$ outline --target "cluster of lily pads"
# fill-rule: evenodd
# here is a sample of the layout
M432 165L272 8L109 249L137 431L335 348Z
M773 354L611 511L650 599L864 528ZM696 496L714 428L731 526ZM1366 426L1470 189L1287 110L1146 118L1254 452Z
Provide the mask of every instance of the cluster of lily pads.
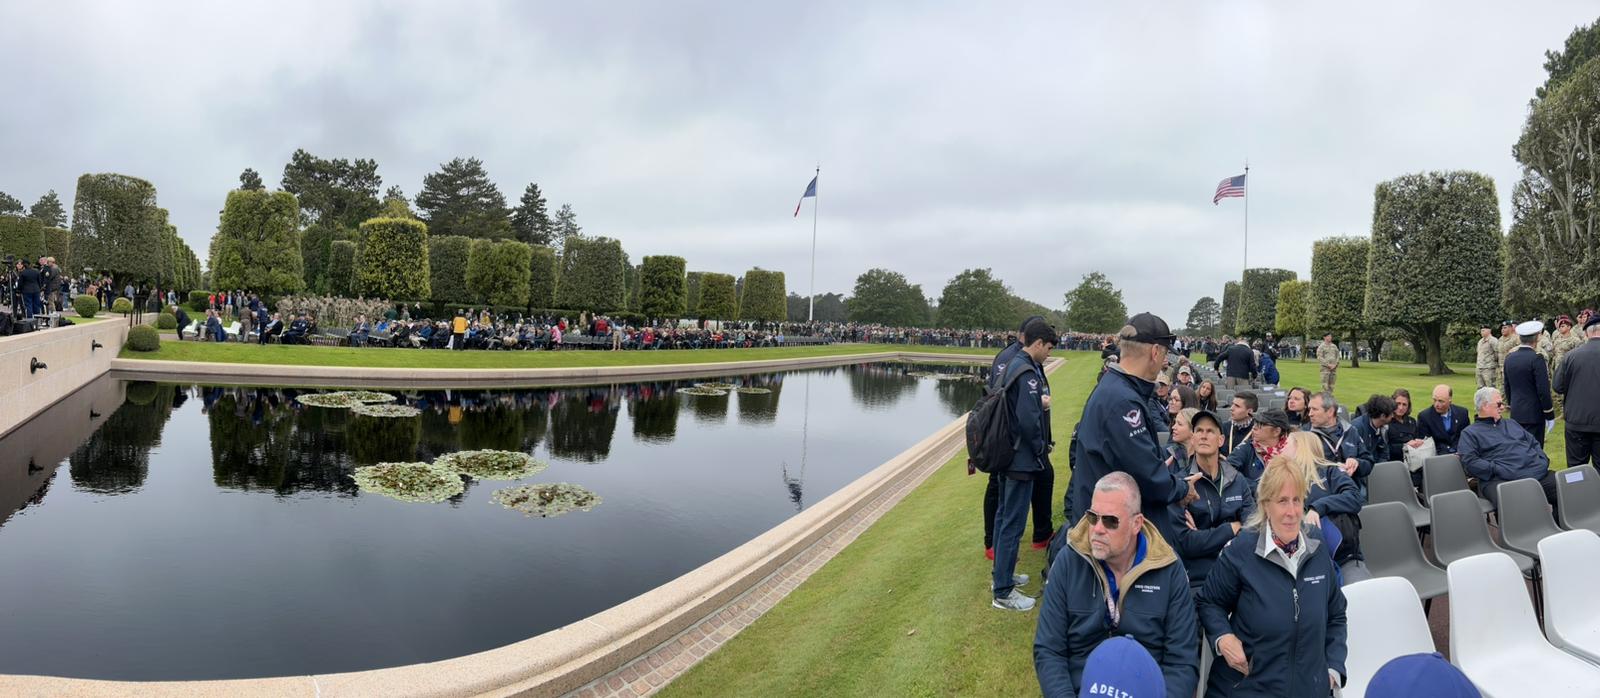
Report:
M359 404L350 408L353 413L365 416L376 417L415 417L421 414L421 410L412 406L396 404Z
M681 394L695 396L724 396L728 394L728 390L707 387L703 384L697 384L696 386L690 387L678 388L677 392Z
M746 386L737 388L737 393L755 395L766 394L770 394L771 390L768 388Z
M382 403L391 403L397 398L392 394L373 391L338 391L336 392L303 394L296 397L296 401L302 404L316 407L349 409L364 405Z
M384 463L356 469L353 479L362 490L409 502L432 503L444 501L464 492L463 474L482 480L514 480L538 474L549 466L526 453L510 451L480 450L456 452L439 457L434 462ZM577 510L588 511L602 501L593 491L571 483L521 485L500 489L491 494L492 501L530 516L551 517Z

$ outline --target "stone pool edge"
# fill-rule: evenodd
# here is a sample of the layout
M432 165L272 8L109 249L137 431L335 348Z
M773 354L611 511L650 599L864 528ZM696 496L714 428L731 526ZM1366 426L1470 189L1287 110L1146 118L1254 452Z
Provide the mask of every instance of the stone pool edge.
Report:
M629 600L584 619L510 645L436 662L351 673L212 681L128 682L22 675L0 675L0 694L26 696L98 696L151 695L194 696L317 696L364 695L449 696L498 695L554 696L573 692L645 658L694 627L723 613L794 559L818 546L842 546L836 535L851 522L868 525L887 509L880 500L916 486L962 447L964 417L959 418L804 511L704 565ZM546 369L432 369L425 372L513 374L467 380L592 379L687 376L718 372L799 368L887 360L984 362L989 357L889 351L871 354L685 365ZM364 371L401 373L414 382L423 371L407 369L355 369L343 367L290 367L334 371L347 380ZM192 378L238 376L245 364L206 364L231 369L226 373L196 375L191 371L176 372L169 377ZM837 549L810 563L798 574L784 576L785 595ZM728 626L729 638L775 603L780 594L760 608L740 609L747 621ZM1051 372L1065 360L1057 358L1046 369ZM170 375L161 370L130 372ZM159 362L191 367L191 362Z

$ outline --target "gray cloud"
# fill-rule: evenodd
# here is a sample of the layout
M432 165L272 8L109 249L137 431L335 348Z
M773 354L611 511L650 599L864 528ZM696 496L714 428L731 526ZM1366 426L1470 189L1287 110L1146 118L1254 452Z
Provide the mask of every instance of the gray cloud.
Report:
M900 269L933 296L961 268L988 266L1026 297L1051 305L1087 271L1103 270L1124 290L1131 310L1151 309L1178 323L1197 296L1217 294L1240 266L1243 201L1209 204L1214 183L1252 163L1250 264L1308 271L1310 242L1323 236L1367 233L1374 184L1406 172L1469 167L1495 177L1504 211L1517 170L1510 154L1547 51L1597 15L1591 3L1554 2L1525 7L1490 2L1340 6L1184 5L1140 9L1043 3L915 6L827 2L782 7L764 3L281 3L265 6L68 2L0 8L0 63L11 66L8 107L0 112L0 188L29 202L50 187L70 198L77 174L114 170L151 179L183 236L203 255L225 194L245 166L275 184L291 151L377 159L385 181L415 195L423 176L454 156L478 155L511 200L536 180L555 203L571 202L587 231L621 238L631 255L681 254L692 268L736 272L758 265L787 271L790 290L807 290L811 211L789 216L816 163L822 170L817 289L848 291L856 275L872 265Z

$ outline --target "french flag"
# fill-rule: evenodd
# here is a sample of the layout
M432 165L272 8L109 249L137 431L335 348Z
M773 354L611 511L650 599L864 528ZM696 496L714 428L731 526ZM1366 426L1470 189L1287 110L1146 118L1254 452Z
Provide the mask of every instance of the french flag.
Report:
M805 198L812 198L816 197L817 187L817 179L818 175L811 180L797 205L794 215L794 218L798 216L801 207Z

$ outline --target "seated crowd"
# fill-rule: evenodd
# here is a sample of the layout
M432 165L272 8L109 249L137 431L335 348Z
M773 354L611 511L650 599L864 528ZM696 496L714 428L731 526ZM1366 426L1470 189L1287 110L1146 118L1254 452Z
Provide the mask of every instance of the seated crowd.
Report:
M1400 461L1415 473L1428 456L1454 454L1481 496L1497 506L1500 485L1522 479L1538 482L1554 507L1556 484L1542 442L1512 417L1498 388L1483 386L1472 395L1472 421L1447 384L1433 389L1431 407L1414 416L1408 390L1370 396L1348 419L1331 392L1295 388L1273 395L1273 405L1264 409L1258 393L1241 388L1222 406L1207 371L1172 353L1175 339L1160 318L1144 313L1129 320L1085 404L1067 453L1073 475L1064 501L1068 526L1042 544L1048 558L1034 645L1035 670L1044 695L1194 696L1202 685L1207 696L1330 696L1346 683L1346 618L1343 586L1373 577L1363 556L1360 514L1368 499L1368 479L1379 462ZM1028 611L1037 603L1020 591L1030 580L1013 569L1028 510L1051 507L1050 391L1041 366L1060 339L1039 318L1030 318L1017 341L995 356L990 385L1004 385L1016 454L1008 466L992 473L984 507L986 553L994 560L990 585L995 609ZM1478 695L1415 691L1447 684L1472 689L1465 677L1435 654L1403 657L1394 662L1436 677L1402 690L1374 679L1366 695ZM1231 353L1243 362L1251 348L1236 343L1216 359L1222 372ZM1095 662L1114 637L1133 639L1103 653L1118 658ZM1600 318L1591 336L1600 340Z

